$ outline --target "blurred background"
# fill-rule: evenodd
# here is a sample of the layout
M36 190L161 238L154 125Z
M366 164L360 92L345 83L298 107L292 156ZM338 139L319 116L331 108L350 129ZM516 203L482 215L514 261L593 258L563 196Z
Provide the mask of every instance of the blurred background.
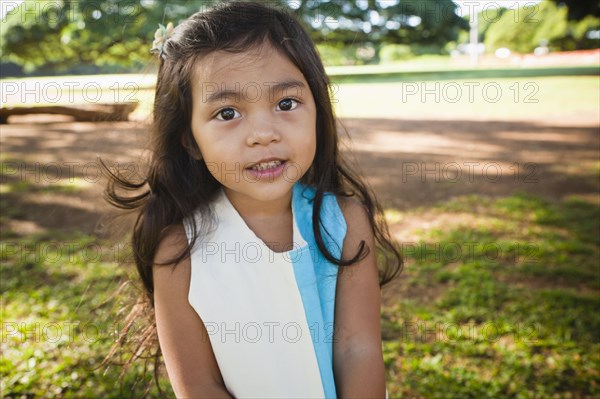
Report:
M382 1L297 1L268 1L293 12L310 32L330 76L332 98L346 155L360 169L382 203L389 227L407 262L401 277L383 290L383 345L390 398L600 398L600 2L571 0L517 1L386 0ZM103 180L98 157L128 176L141 176L158 63L149 52L158 24L177 23L214 2L141 0L7 1L0 2L0 279L1 305L0 394L8 398L67 397L160 397L152 383L153 366L139 359L126 369L118 364L130 360L143 331L143 319L126 327L125 315L140 292L129 252L127 227L116 232L106 217L115 214L102 198ZM118 337L129 339L109 365L101 363ZM173 396L163 367L161 381L167 397Z

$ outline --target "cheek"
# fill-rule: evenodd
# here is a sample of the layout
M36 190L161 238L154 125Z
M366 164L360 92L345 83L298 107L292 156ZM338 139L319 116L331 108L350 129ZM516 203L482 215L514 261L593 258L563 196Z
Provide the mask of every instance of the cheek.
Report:
M194 131L194 138L199 149L202 154L204 159L210 160L214 160L214 158L219 156L219 143L215 140L214 140L212 132L208 129L204 129L201 131L198 129Z
M316 157L316 135L315 134L309 139L305 139L303 142L302 153L300 162L302 170L302 175L308 172L308 171L312 166Z
M316 133L313 128L310 134L310 138L304 137L300 143L298 143L298 148L302 148L302 157L304 162L308 164L312 164L316 155L317 142L316 137Z

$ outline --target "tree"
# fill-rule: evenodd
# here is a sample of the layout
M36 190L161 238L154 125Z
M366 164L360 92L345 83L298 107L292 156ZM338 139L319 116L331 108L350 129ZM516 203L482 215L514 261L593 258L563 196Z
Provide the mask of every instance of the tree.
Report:
M535 5L505 11L497 22L490 25L486 33L485 42L486 47L490 52L502 47L506 47L514 51L524 53L531 52L541 44L550 42L565 35L567 31L566 17L568 10L565 6L557 7L554 3L545 1Z
M568 25L567 34L563 37L555 41L555 44L566 50L598 48L598 38L594 38L587 35L591 32L600 30L600 1L560 0L553 0L558 4L568 7Z
M41 67L62 70L76 65L87 64L102 66L120 65L129 67L145 65L150 58L149 50L157 24L171 21L176 24L193 13L212 4L215 0L170 0L166 4L157 0L72 0L27 0L6 16L0 29L2 60L14 62L31 71ZM456 5L450 0L425 1L373 0L352 1L348 0L327 1L319 0L268 0L270 4L291 9L305 25L315 42L342 46L381 43L416 44L442 46L450 40L455 40L460 29L466 28L466 22L455 14Z
M587 15L581 20L569 20L570 10L565 3L578 3L576 2L561 2L543 1L537 4L526 6L518 9L504 10L498 20L488 24L485 33L485 46L491 52L503 46L515 51L524 53L531 52L543 43L556 50L572 50L598 47L598 42L588 37L588 32L600 29L600 19L593 15ZM580 6L573 15L579 15L584 8Z
M193 2L179 1L172 1L163 6L157 1L142 1L138 2L111 0L100 1L94 0L62 1L35 1L27 0L6 17L6 26L1 34L3 58L21 65L28 71L41 66L49 67L59 70L78 64L111 65L117 64L127 66L143 63L149 60L148 50L158 23L165 20L177 20L189 16L193 11Z
M303 17L307 25L311 25L313 39L318 43L328 42L349 44L354 43L372 43L415 44L444 46L448 41L456 40L458 33L461 29L468 29L468 25L456 12L457 6L452 0L423 1L376 0L362 1L308 1L304 0L295 4Z

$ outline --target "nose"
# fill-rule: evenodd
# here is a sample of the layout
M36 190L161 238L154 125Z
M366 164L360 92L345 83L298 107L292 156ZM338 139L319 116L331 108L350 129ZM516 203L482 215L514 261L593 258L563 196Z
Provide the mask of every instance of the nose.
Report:
M249 120L248 128L249 130L247 141L248 146L261 145L267 145L271 143L280 141L281 137L279 133L273 117L264 113L262 113Z

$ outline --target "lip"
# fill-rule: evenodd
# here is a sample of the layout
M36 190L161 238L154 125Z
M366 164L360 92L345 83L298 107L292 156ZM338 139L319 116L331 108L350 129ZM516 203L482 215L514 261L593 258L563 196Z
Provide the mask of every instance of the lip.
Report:
M278 177L282 175L287 162L282 160L281 164L273 168L262 170L254 170L250 168L245 169L245 171L252 181L263 180L267 180L271 181ZM281 160L276 158L271 160ZM262 162L268 162L266 161L259 161Z
M275 161L281 161L283 165L286 161L286 160L280 158L274 157L268 157L270 158L265 158L251 164L246 167L246 169L250 169L254 166L261 163Z

